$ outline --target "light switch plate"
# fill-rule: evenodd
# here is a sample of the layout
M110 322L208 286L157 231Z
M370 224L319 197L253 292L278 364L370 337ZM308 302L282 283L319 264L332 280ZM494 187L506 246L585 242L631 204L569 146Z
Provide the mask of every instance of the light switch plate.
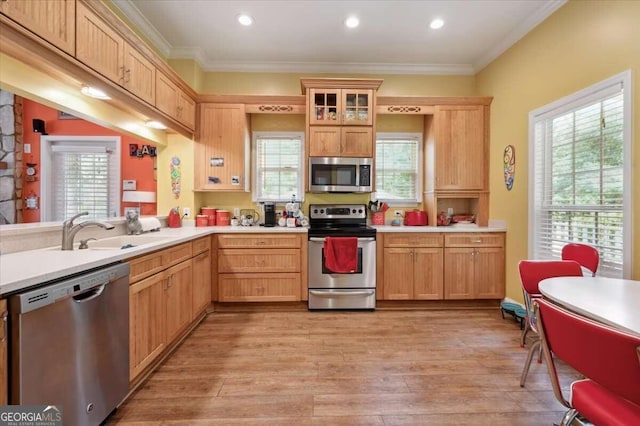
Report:
M123 190L136 190L136 180L123 180Z

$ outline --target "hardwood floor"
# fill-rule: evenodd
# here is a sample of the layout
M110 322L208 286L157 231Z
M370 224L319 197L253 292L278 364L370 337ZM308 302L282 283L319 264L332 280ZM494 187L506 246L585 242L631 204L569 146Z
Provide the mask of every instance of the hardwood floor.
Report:
M519 378L528 350L519 347L520 328L512 319L502 319L497 309L470 310L343 312L275 312L210 314L166 361L109 420L107 424L259 425L548 425L559 423L564 411L554 397L544 364L533 363L524 389L519 387ZM566 368L561 370L565 384L576 375Z

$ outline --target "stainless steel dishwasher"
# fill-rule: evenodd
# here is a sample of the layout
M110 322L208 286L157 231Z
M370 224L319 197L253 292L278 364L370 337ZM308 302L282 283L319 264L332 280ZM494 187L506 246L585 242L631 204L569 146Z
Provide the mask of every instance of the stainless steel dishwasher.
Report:
M11 381L10 398L11 404L41 405L54 405L62 408L63 423L71 425L98 425L123 401L129 388L129 264L116 264L64 279L9 298L9 306L11 326Z

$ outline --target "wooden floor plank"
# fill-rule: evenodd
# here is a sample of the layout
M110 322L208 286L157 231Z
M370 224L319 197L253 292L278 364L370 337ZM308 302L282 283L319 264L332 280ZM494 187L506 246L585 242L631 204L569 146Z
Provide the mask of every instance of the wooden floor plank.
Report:
M229 312L210 314L130 398L108 419L107 424L138 425L377 425L537 425L558 423L565 409L554 398L544 363L533 362L525 389L518 385L528 348L519 347L520 330L517 323L501 318L498 309L465 309L356 312L331 311ZM578 375L562 364L559 369L564 388Z

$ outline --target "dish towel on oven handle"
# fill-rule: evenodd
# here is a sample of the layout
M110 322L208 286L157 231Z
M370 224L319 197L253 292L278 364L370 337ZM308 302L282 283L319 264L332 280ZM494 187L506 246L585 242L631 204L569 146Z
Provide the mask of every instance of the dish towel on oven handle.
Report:
M331 271L337 273L351 273L357 270L358 255L357 242L357 237L325 237L324 247L325 259L325 267Z

